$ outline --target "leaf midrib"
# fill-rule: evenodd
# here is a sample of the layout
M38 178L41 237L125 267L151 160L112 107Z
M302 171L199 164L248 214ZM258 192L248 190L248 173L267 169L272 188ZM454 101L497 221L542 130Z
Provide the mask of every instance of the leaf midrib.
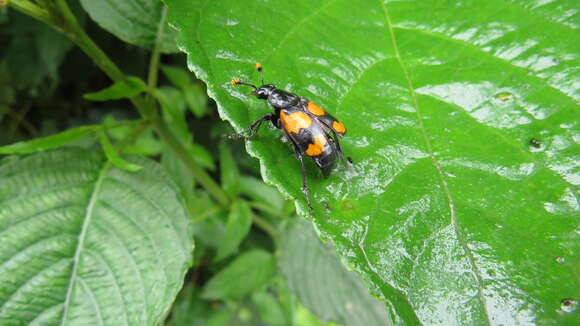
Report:
M60 326L65 326L68 318L70 304L74 294L73 292L77 279L78 270L81 254L83 250L88 228L90 224L101 187L108 172L111 166L110 161L106 161L100 171L91 195L83 221L80 232L75 253L73 257L73 264L63 308Z
M479 297L487 324L491 324L485 298L482 289L482 277L477 267L472 253L459 229L454 201L444 176L439 162L435 156L426 130L423 123L423 118L421 114L414 86L405 66L400 54L394 31L386 5L380 0L379 1L383 11L386 27L387 27L395 54L395 57L400 67L407 82L414 106L419 128L423 137L427 151L437 172L443 190L448 202L448 207L454 232L461 247L465 253L476 281Z

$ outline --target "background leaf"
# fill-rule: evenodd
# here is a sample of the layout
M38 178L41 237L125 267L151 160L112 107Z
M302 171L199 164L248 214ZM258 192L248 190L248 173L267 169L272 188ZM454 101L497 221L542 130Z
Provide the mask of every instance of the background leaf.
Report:
M297 295L303 305L320 317L322 321L331 321L345 326L368 325L389 325L393 324L383 303L370 295L366 287L354 272L345 270L330 244L323 244L314 231L311 224L305 221L291 221L281 243L279 265L282 274L287 280L290 287Z
M232 204L228 216L225 232L220 243L215 260L218 261L237 251L240 244L247 235L250 230L252 222L252 212L247 202L243 200L239 199Z
M220 162L220 178L222 185L224 189L231 197L235 197L239 193L240 187L240 176L238 168L236 163L227 144L222 142L219 146Z
M217 103L220 115L239 130L271 110L266 104L249 96L249 89L227 85L235 76L255 83L259 78L253 66L256 61L264 63L266 81L312 99L346 124L349 131L342 143L345 154L354 158L354 169L337 168L329 179L322 179L310 163L308 169L315 210L311 217L322 235L332 240L341 256L362 276L373 292L384 299L395 320L433 325L484 324L523 324L562 325L578 319L578 311L562 311L561 299L577 297L580 286L578 240L576 217L579 213L578 177L579 147L578 107L580 75L577 68L580 45L577 41L579 24L575 1L562 0L548 2L526 1L361 1L331 0L279 2L275 3L227 1L200 3L184 0L168 0L170 22L180 30L180 44L188 54L189 66L208 86L208 93ZM279 141L280 131L265 127L247 146L249 153L261 160L263 178L296 200L300 214L307 215L301 188L299 168L288 145ZM410 310L417 317L407 317Z
M20 157L8 157L0 161L0 244L0 325L156 325L169 308L182 283L185 272L190 262L193 245L187 226L187 218L176 187L154 161L134 156L130 161L144 167L140 172L132 173L112 167L101 152L76 149L62 149Z
M269 282L275 274L276 270L276 263L274 257L269 253L263 250L256 249L244 253L236 257L235 260L214 276L206 285L201 297L208 299L216 299L239 298L249 294L263 286Z
M99 101L104 101L124 98L128 98L139 94L143 92L148 88L144 81L137 77L129 77L124 80L117 82L110 86L102 90L96 92L85 94L84 98L88 100Z
M256 306L260 314L261 319L266 322L270 325L288 325L283 309L278 301L270 294L265 291L263 292L257 292L252 295L252 301Z
M90 17L102 27L124 41L136 45L152 49L155 43L160 21L162 16L164 5L161 1L157 0L81 0L80 2ZM161 52L176 52L177 48L175 42L175 31L165 24L163 35L160 45Z
M58 70L66 55L73 48L73 43L61 33L50 28L46 28L44 24L15 11L11 11L7 18L8 23L2 26L2 35L10 37L5 39L6 43L0 49L0 61L7 61L8 71L12 78L9 85L17 89L40 87L44 88L53 87L58 78ZM80 15L78 20L83 21L84 17Z
M103 130L98 133L98 137L105 155L109 161L117 167L123 169L127 171L134 172L142 169L142 166L135 164L129 162L121 157L121 156L113 146L108 137Z
M37 138L26 141L23 141L0 147L0 154L15 154L17 153L22 154L51 149L65 145L87 135L88 134L101 129L101 127L96 125L90 126L83 126L66 130L60 133L44 137Z

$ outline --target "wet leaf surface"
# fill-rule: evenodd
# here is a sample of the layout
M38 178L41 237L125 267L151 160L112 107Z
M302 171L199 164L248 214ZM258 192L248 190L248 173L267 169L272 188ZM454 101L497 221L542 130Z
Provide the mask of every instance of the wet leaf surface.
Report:
M329 179L323 179L310 162L308 172L315 210L309 215L302 195L299 167L288 144L280 141L280 131L265 126L254 140L247 142L247 150L261 161L263 178L297 201L300 212L313 220L322 236L332 240L343 258L358 271L372 291L384 299L396 323L412 322L415 318L428 325L487 324L570 324L578 318L578 311L561 308L563 298L578 298L580 286L577 221L579 206L579 155L578 101L580 97L578 62L578 11L576 1L361 1L298 1L274 3L227 1L199 3L186 0L167 0L170 23L179 28L181 48L188 53L189 67L208 84L208 92L218 105L220 114L239 131L272 109L248 94L251 90L227 84L235 76L250 82L260 82L253 64L258 61L264 65L266 81L311 99L346 124L349 131L342 142L344 152L355 160L354 168L338 167Z

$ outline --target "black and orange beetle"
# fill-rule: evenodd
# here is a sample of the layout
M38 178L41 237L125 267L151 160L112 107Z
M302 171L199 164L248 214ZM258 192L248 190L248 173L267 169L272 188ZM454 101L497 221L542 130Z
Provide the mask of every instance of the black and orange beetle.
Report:
M266 100L273 108L275 112L266 115L256 120L245 130L229 137L238 137L251 138L256 134L262 122L269 120L275 127L283 130L284 134L292 145L296 157L300 163L303 185L303 190L308 206L312 209L303 158L303 154L309 156L320 169L324 177L328 177L338 157L344 161L344 157L338 140L346 133L346 127L322 108L306 98L297 95L277 88L271 84L264 84L261 64L257 63L256 68L262 75L262 86L258 87L252 84L243 82L239 79L233 79L229 84L234 85L243 85L255 88L252 94L259 99Z

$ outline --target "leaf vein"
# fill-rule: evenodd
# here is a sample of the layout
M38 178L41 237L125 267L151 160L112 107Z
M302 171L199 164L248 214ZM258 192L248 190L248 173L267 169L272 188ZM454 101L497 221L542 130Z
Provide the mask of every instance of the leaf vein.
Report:
M101 262L111 276L111 278L113 281L114 287L117 291L122 302L122 310L124 313L125 321L125 325L130 325L128 313L126 308L127 304L123 292L120 287L117 281L117 278L109 263L100 253L96 252L92 249L86 248L85 251L87 255L91 256Z
M473 275L477 284L478 296L482 306L487 324L491 324L489 317L489 312L487 311L486 300L483 291L482 279L474 257L466 241L460 231L457 218L455 205L441 167L433 151L430 140L424 125L416 92L406 67L400 54L395 36L393 25L391 22L388 10L383 1L379 0L381 6L384 14L385 22L389 33L396 58L401 68L403 74L407 82L408 86L415 108L415 112L417 117L418 125L422 133L426 148L436 170L444 193L447 199L449 212L451 220L450 223L463 250L472 269Z
M95 298L94 293L93 291L83 279L79 279L79 282L84 289L88 296L91 302L95 308L97 317L98 319L99 325L104 325L103 320L102 314L101 313L101 309L96 299Z
M87 206L86 212L83 221L78 239L76 250L73 259L73 264L67 292L65 299L63 312L60 325L64 326L67 321L69 310L69 306L74 295L73 290L75 286L80 260L81 253L84 247L84 243L89 225L92 218L94 208L102 185L107 173L111 166L111 162L105 161L100 171Z

